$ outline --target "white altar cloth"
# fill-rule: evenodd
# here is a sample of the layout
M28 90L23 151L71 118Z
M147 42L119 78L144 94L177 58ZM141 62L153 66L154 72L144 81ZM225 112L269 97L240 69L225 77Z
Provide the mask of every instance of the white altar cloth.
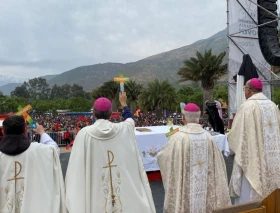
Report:
M157 162L157 156L156 158L157 153L161 151L162 147L166 144L167 144L168 139L165 135L168 131L169 133L170 126L150 126L146 127L136 127L135 129L135 133L138 146L142 159L144 166L146 171L155 171L160 170L158 165ZM213 136L214 140L216 141L220 151L223 151L225 156L228 156L230 152L227 137L226 135L219 134L221 135L217 135ZM147 128L151 130L153 131L151 132L140 132L136 130L138 128ZM178 128L178 126L173 126L174 129Z

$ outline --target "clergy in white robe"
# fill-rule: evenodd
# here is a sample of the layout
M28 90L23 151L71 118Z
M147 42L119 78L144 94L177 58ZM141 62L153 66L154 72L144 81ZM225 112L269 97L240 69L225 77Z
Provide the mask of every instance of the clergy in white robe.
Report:
M5 119L3 123L4 137L0 143L0 213L66 213L65 200L65 191L61 167L58 155L58 148L56 143L44 132L44 128L40 125L37 124L37 128L33 130L41 135L40 143L30 143L26 137L26 125L24 119L20 116L12 116Z
M200 111L199 107L193 103L189 103L184 108L183 116L184 126L179 129L179 131L170 137L167 144L157 156L157 158L161 173L165 190L164 209L163 213L181 213L212 212L214 209L231 205L229 194L226 170L224 159L218 147L210 134L201 127L199 123Z
M69 213L79 213L77 212L89 213L156 213L155 208L149 183L147 177L137 145L134 130L134 123L133 116L126 104L126 96L124 92L120 96L120 102L124 110L124 117L125 121L118 123L113 123L108 120L111 113L111 102L106 98L100 98L95 101L93 113L97 120L93 125L83 128L77 135L72 150L68 166L66 177L66 205Z
M279 123L280 119L279 110L276 105L265 96L262 92L262 83L259 79L253 78L247 82L244 88L246 99L247 99L237 112L232 125L231 131L228 136L229 143L231 150L235 153L233 170L230 183L230 196L235 197L234 204L238 204L253 200L263 199L275 190L280 187L280 152Z

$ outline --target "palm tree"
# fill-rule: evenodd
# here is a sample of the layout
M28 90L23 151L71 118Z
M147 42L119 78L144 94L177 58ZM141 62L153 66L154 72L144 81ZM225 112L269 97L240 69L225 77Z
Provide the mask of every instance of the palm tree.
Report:
M212 54L212 49L205 51L204 55L203 55L197 51L196 54L196 58L192 57L188 60L184 61L184 66L179 70L177 74L181 76L181 80L179 82L189 81L201 82L201 86L203 89L203 104L206 100L213 101L213 90L215 85L215 81L221 76L225 74L227 70L227 64L222 65L224 57L226 54L225 52L221 53L217 56ZM205 104L204 109L205 111Z
M106 96L103 92L101 88L102 87L98 87L94 89L93 89L90 94L90 95L94 100L99 98L100 97L105 97Z
M156 110L157 117L158 115L159 117L161 113L163 108L171 109L177 103L176 98L176 91L174 87L166 80L162 81L156 79L153 81L148 83L148 84L147 88L145 88L139 97L141 107L145 110Z
M127 97L130 103L130 108L132 113L134 113L136 110L136 103L140 94L141 94L143 87L142 85L137 83L134 81L130 81L126 83L125 84L125 90L127 94Z
M92 91L91 96L95 99L99 98L100 97L105 97L111 100L112 102L112 109L115 110L116 110L117 104L116 104L119 97L119 93L120 87L118 83L113 81L106 81L108 82L104 82L102 86Z

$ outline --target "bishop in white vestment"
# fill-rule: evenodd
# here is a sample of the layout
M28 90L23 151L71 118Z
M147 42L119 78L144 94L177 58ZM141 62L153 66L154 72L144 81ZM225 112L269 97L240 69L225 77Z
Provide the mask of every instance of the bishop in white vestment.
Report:
M181 127L178 132L169 137L168 143L157 156L158 164L159 164L165 190L164 213L189 213L204 212L211 213L215 208L224 207L231 205L229 194L226 170L225 163L222 155L211 135L202 128L199 123L200 111L199 107L195 104L189 103L184 108L183 118L184 120L185 126Z
M259 200L263 199L275 190L280 187L280 142L279 131L280 117L279 110L276 105L265 96L262 92L262 83L259 79L253 78L247 82L244 88L245 90L246 101L240 108L236 114L231 131L228 136L229 144L231 149L235 154L233 170L230 185L230 195L235 198L233 203L238 204L253 200Z
M43 127L37 124L37 128L36 130L41 136L40 143L30 143L26 138L25 120L20 116L12 116L5 119L3 123L4 133L4 137L0 143L0 213L66 213L65 200L65 191L60 162L58 155L57 145L44 131Z
M66 180L66 203L69 213L76 213L80 212L87 213L156 213L155 208L149 183L147 177L137 145L134 130L134 122L133 117L129 109L126 105L126 95L122 94L120 98L121 105L124 107L124 114L125 122L113 123L108 120L111 113L111 102L105 98L100 98L95 101L94 106L94 114L97 120L93 125L83 128L76 137L70 158L67 171Z

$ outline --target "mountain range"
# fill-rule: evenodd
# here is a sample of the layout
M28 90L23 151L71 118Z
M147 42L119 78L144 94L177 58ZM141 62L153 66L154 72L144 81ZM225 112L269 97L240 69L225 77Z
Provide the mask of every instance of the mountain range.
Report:
M24 79L13 77L9 77L1 75L0 76L0 86L6 85L8 83L22 83L27 80L29 79Z
M9 77L0 75L0 91L5 95L10 95L11 92L17 87L21 85L24 81L28 81L28 79L24 79L12 77ZM46 78L44 79L49 80L57 76L58 75L48 75L44 76L41 76L41 78Z
M156 78L163 80L168 79L170 83L175 86L178 85L179 76L177 74L178 70L183 66L183 62L191 57L195 56L196 51L203 52L206 50L211 48L213 54L218 54L227 50L227 31L223 30L212 36L206 39L197 41L190 45L184 46L180 48L154 55L135 62L127 63L109 63L90 65L78 67L58 75L46 77L48 84L51 85L58 84L56 85L71 84L77 84L83 86L86 91L90 91L95 88L101 86L104 82L108 81L121 74L139 83L144 84ZM5 95L3 89L3 85L0 89Z

